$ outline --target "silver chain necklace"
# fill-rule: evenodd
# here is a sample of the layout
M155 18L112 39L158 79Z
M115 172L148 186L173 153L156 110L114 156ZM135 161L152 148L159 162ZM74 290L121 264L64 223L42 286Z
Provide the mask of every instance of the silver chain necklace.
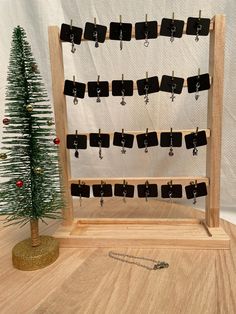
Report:
M116 253L111 251L107 254L112 258L126 263L133 264L145 268L149 270L155 270L169 267L169 264L163 261L156 261L156 260L144 257L139 257L126 254L118 253ZM154 264L153 266L149 266L144 264L142 264L137 261L131 261L124 259L127 258L142 260L145 261L153 262Z

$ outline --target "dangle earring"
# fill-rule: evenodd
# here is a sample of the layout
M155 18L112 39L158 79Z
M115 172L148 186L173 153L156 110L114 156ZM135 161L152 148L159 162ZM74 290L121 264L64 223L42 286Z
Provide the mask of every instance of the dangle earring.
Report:
M197 142L198 128L197 126L196 131L194 135L193 142L193 147L194 145L193 150L193 156L197 156L198 155Z
M96 22L96 18L94 18L94 27L93 36L95 43L95 48L98 48L99 47L98 40L98 34Z
M70 36L71 46L71 52L74 53L75 53L76 50L74 40L74 34L72 32L72 22L74 21L71 20L70 28L71 32Z
M201 16L201 10L199 10L199 16L196 30L196 34L195 41L198 42L199 40L199 34L202 29L202 25L200 24Z
M194 181L196 182L191 182L191 185L194 185L193 196L193 204L195 205L197 202L197 198L196 200L197 196L197 180Z
M147 19L147 15L146 13L145 24L145 28L144 33L145 37L144 46L147 47L149 46L148 35L148 26Z
M104 196L103 185L106 183L102 181L101 182L100 197L100 206L103 207L104 201L104 197L103 199Z
M172 179L169 183L168 181L169 189L168 195L171 203L172 203L173 189L172 191L173 188L172 183Z
M172 44L173 40L174 42L174 35L176 31L176 27L174 23L175 23L174 20L174 11L172 14L172 20L170 28L171 34L170 40Z
M150 194L149 189L149 183L147 180L145 183L145 199L147 203L148 199L148 198Z
M120 44L120 50L124 49L123 48L123 39L122 24L122 17L120 14L120 32L119 36Z
M198 100L199 96L200 82L199 83L200 75L200 67L198 70L198 79L197 77L198 80L196 84L196 86L195 99Z
M124 130L123 128L122 130L122 137L121 142L122 146L121 153L124 154L126 153L125 145Z
M80 208L82 205L82 195L81 190L82 186L80 185L85 185L85 182L81 182L79 179L78 187L80 192L79 196Z
M174 156L173 147L173 140L172 127L170 130L170 145L169 156L172 156L170 157Z
M103 159L102 152L102 139L100 135L101 131L101 129L99 129L99 136L98 140L99 150L99 157L101 161Z
M75 158L79 158L78 145L78 132L76 129L75 139L73 143L73 144L75 148L75 153L74 154Z
M174 71L172 71L172 77L171 92L171 97L170 97L172 101L173 102L176 97L175 94L175 90L177 86L176 85L173 81L174 79Z
M97 84L96 93L97 91L97 97L96 102L99 103L101 102L100 93L101 95L101 90L99 86L100 75L98 75Z
M127 183L124 179L123 184L123 202L126 203L127 188Z
M148 77L148 72L146 72L146 83L144 87L145 93L144 100L146 105L147 104L149 103L148 90L149 92Z
M145 153L148 153L148 141L147 137L148 133L148 129L147 127L144 141L145 151L144 149Z
M120 103L120 104L124 106L125 104L126 106L125 98L125 94L124 81L123 83L124 79L124 74L122 74L122 90L121 88L122 99Z
M77 89L75 83L75 76L73 76L73 93L74 99L73 100L73 104L76 105L78 104L77 91Z

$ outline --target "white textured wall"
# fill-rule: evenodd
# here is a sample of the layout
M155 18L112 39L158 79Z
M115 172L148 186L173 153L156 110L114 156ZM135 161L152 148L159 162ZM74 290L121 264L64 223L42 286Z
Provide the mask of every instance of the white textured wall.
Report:
M197 16L200 8L204 17L211 17L215 14L220 13L226 14L225 87L223 126L221 192L222 216L236 221L234 207L236 200L236 136L235 132L236 108L235 104L236 94L235 80L236 76L236 65L235 61L236 49L235 41L236 35L235 17L236 13L236 4L235 0L209 1L178 1L130 0L126 1L118 0L40 0L0 0L0 113L1 121L4 114L4 99L12 30L17 25L24 27L51 99L51 80L48 45L47 29L48 25L59 25L70 22L71 17L77 26L84 27L86 21L94 22L92 18L97 17L97 23L109 26L110 21L117 21L121 13L124 21L133 23L143 20L147 12L149 20L158 20L159 24L162 17L170 17L174 10L176 18L186 20L190 16ZM168 74L174 69L176 75L185 78L195 75L199 66L202 73L208 72L208 38L201 38L197 44L192 36L184 36L181 40L176 39L172 45L167 37L160 37L156 40L152 40L148 48L143 47L143 41L135 41L124 43L123 51L119 51L119 42L107 41L96 50L93 43L87 42L78 47L74 56L70 52L70 44L64 44L65 77L70 80L74 74L79 81L96 80L98 73L103 80L120 79L122 72L129 79L135 80L145 77L145 72L149 71L149 76ZM171 103L169 94L161 92L150 96L150 103L145 107L143 99L134 92L134 96L126 99L127 105L123 107L119 104L120 98L111 96L98 104L92 99L87 97L79 102L77 108L73 104L71 98L67 98L69 122L69 131L74 132L76 128L81 132L97 131L99 127L104 131L133 130L141 130L157 128L180 128L206 127L207 92L202 92L199 100L195 102L194 95L186 93L186 88L183 93L177 97L175 102ZM93 147L81 152L79 161L72 158L72 175L77 176L147 176L204 175L205 169L205 148L200 148L198 158L192 158L191 151L176 149L174 158L168 158L168 149L159 148L150 148L148 155L137 149L136 146L123 157L120 153L119 148L115 147L104 152L104 157L101 162L98 158L98 152ZM2 124L0 124L0 139L2 132Z

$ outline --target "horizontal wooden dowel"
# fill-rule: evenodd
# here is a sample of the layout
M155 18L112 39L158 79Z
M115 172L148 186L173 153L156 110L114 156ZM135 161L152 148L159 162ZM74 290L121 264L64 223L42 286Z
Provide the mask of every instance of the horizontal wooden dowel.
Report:
M173 128L172 132L181 132L183 136L187 134L189 134L196 131L196 129L188 129L174 130ZM124 133L131 134L135 135L144 133L146 132L145 128L144 130L134 131L124 130ZM147 131L149 132L153 132L154 131L159 135L163 132L170 132L170 128L168 131L167 129L163 130L151 130L151 129ZM210 136L210 129L199 129L198 132L205 130L206 134L206 137L209 138ZM114 136L114 132L108 132L108 133L104 131L104 133L109 134L112 139ZM79 133L85 135L89 137L89 134L91 133ZM123 130L117 130L120 132ZM103 133L102 129L101 132L102 133Z
M199 176L195 177L133 177L119 178L121 177L114 178L116 177L108 178L91 178L87 177L79 178L73 178L69 179L69 184L75 183L73 184L78 184L80 179L81 184L83 182L88 185L99 184L103 181L107 184L122 184L124 179L128 184L135 185L140 184L144 184L146 180L147 181L151 184L153 183L158 184L166 184L172 180L172 183L175 184L188 185L193 181L197 180L197 182L205 182L208 187L209 183L209 179L206 177L202 176Z
M132 30L131 37L134 38L135 38L135 27L136 26L132 25ZM211 19L210 28L210 32L213 31L214 27L213 19L212 21ZM106 40L110 40L110 35L109 28L106 34ZM187 23L185 23L184 26L183 30L183 34L186 34ZM161 25L159 23L158 28L158 37L160 34ZM83 37L82 37L81 41L89 41ZM194 36L193 34L192 36ZM178 41L178 38L177 39Z

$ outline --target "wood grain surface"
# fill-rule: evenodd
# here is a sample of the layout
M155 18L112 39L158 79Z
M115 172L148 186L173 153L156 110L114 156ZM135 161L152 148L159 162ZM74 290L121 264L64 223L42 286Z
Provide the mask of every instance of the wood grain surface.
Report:
M109 249L60 249L60 257L54 264L44 269L32 272L22 272L13 268L11 262L11 250L15 243L25 238L29 235L28 227L21 228L13 227L4 228L1 223L0 232L0 257L0 314L43 313L63 313L68 314L73 313L124 314L161 313L174 314L182 313L195 314L219 314L236 314L236 226L221 220L221 224L230 236L231 240L231 250L187 250L167 249L111 248L112 251L153 258L159 260L163 260L169 263L169 269L150 271L137 266L119 262L108 257ZM59 222L49 222L49 226L41 225L41 234L52 234L58 226ZM195 217L201 217L202 213L195 210Z

